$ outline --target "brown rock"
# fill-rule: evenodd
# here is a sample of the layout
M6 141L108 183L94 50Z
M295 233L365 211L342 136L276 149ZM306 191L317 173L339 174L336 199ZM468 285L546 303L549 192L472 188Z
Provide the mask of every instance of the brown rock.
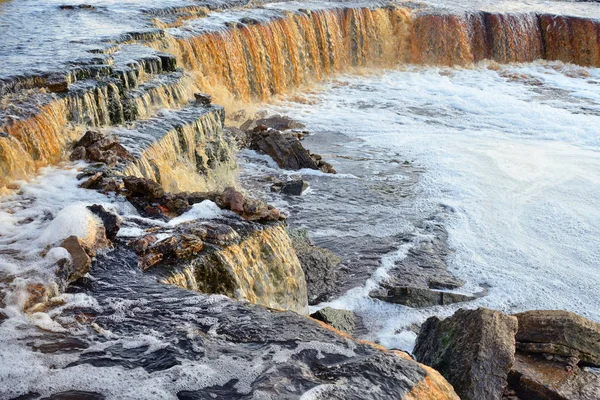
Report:
M90 272L91 266L91 259L88 254L90 251L84 243L76 236L70 236L62 242L60 246L66 249L71 257L70 262L62 262L59 267L57 274L67 282L73 282L81 278L86 274Z
M517 342L524 343L546 343L554 345L543 349L552 354L563 355L567 352L580 358L583 364L594 366L600 366L600 324L594 322L571 312L558 310L538 310L521 313L515 315L519 322L519 328L516 338ZM576 352L569 351L565 348L571 349Z
M124 187L127 191L128 197L139 197L149 199L157 199L161 197L165 194L164 190L160 184L149 179L144 178L140 178L132 176L128 176L123 178Z
M244 204L246 199L242 193L231 187L227 187L223 192L222 197L224 208L226 208L237 213L244 213Z
M78 160L82 160L86 159L86 151L85 147L81 146L77 146L72 152L70 156L70 160L73 161Z
M526 400L530 399L543 400L597 400L600 396L600 374L585 370L578 367L566 368L563 364L547 360L540 356L532 355L517 354L509 376L510 388L519 399Z
M93 189L98 187L102 181L104 174L103 172L97 172L89 178L84 182L80 184L80 187L86 189Z
M507 384L508 373L514 361L515 345L514 336L517 330L517 318L484 308L474 310L459 309L452 317L442 320L436 317L429 318L423 325L417 339L414 354L418 361L428 365L439 371L453 386L459 396L464 400L501 400Z

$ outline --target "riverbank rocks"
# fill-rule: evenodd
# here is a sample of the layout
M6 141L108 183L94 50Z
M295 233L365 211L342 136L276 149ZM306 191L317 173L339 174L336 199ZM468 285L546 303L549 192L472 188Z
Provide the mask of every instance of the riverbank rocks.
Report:
M81 278L91 271L91 259L90 255L93 255L93 251L81 240L76 236L71 236L62 241L60 247L66 249L70 257L61 259L56 263L59 267L56 274L66 282L68 283L73 282Z
M523 352L557 356L569 358L573 357L579 360L584 365L600 367L600 324L594 322L571 312L558 310L538 310L515 314L519 324L519 329L516 336L517 348Z
M314 319L321 321L340 331L344 332L350 335L353 335L356 325L356 317L352 311L335 309L330 307L326 307L310 315Z
M511 316L481 308L476 310L460 310L453 316L442 321L435 317L429 318L421 328L414 351L417 360L435 368L451 383L462 399L545 400L590 400L600 398L600 373L587 366L596 367L600 325L570 312L555 310L528 311Z
M245 131L252 130L259 126L264 126L268 128L280 131L283 131L295 129L301 129L305 128L305 125L294 120L286 116L278 115L273 115L268 117L256 119L250 119L240 125L240 129Z
M464 400L501 400L506 387L508 374L514 362L515 352L515 335L517 331L517 318L484 308L473 310L458 310L452 317L442 320L436 317L429 318L422 326L415 345L414 354L417 360L438 370L453 386L459 396Z
M308 293L308 298L309 304L313 305L328 300L337 285L337 276L341 261L339 257L329 250L317 247L311 241L307 230L300 229L287 231L292 241L292 245L299 260L305 275Z

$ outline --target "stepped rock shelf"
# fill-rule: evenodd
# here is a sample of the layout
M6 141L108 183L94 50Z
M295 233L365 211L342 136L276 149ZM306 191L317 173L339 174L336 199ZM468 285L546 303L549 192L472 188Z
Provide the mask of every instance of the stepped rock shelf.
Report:
M244 117L232 110L289 93L338 74L370 68L394 68L401 64L469 67L481 61L504 63L549 60L600 68L600 6L579 4L572 16L546 4L507 14L491 7L445 9L425 2L275 3L238 0L95 1L88 4L22 1L0 2L0 116L0 208L6 229L0 235L0 399L166 399L380 399L433 400L471 398L525 399L532 395L541 398L592 399L600 378L587 367L598 367L597 324L575 315L544 312L508 316L492 310L461 311L446 321L427 320L417 340L416 360L407 353L360 340L308 316L310 306L340 294L339 276L349 267L336 254L313 245L307 232L286 228L286 213L242 189L238 176L238 151L245 147L273 160L281 169L336 175L333 165L305 148L303 126L283 117L253 119L237 128L226 126L227 117ZM368 293L371 298L415 308L473 301L486 292L469 295L451 292L464 284L446 269L448 233L437 221L427 221L422 229L434 238L389 269L388 279ZM315 314L324 321L343 319L345 330L358 336L365 327L351 312L327 308ZM269 183L278 196L300 196L309 188L307 181L296 178ZM466 342L473 339L501 344L483 359ZM480 313L465 323L467 339L458 340L453 323L469 313ZM566 379L559 384L549 383L548 369ZM448 370L447 365L463 359L469 368ZM23 21L45 27L43 34Z

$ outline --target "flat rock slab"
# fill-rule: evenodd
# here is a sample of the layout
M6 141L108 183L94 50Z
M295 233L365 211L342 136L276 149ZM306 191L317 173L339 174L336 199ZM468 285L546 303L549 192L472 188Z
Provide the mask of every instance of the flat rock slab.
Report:
M458 310L452 317L442 320L436 317L429 318L423 325L417 339L414 354L418 361L430 366L439 371L454 387L458 395L464 400L501 400L507 384L507 376L514 362L515 346L515 335L517 331L517 319L499 312L483 308L473 310Z
M392 287L387 289L383 288L369 293L370 297L376 298L386 302L404 305L410 307L416 308L429 307L439 305L446 305L473 300L477 297L462 294L433 290L425 288L405 287Z
M537 352L579 357L583 364L600 367L600 324L594 322L571 312L558 310L537 310L514 314L518 320L519 328L516 337L516 341L523 344L521 348L525 350L526 343L543 344L551 344L551 346L536 346L528 345L529 348L541 347L541 351L532 351Z
M547 360L540 356L532 355L517 354L514 365L509 375L510 388L516 395L518 399L563 400L596 400L600 398L600 373L578 368L565 368L564 364Z

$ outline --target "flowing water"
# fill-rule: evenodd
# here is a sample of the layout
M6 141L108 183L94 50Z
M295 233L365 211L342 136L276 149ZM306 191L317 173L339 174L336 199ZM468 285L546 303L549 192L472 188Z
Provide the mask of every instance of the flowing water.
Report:
M308 147L332 161L340 176L308 175L312 189L299 199L280 199L280 206L290 210L292 224L308 228L317 243L340 254L351 263L357 256L364 268L366 255L381 255L381 264L367 283L350 290L326 305L356 311L372 329L367 338L410 350L415 336L410 327L431 315L447 315L459 307L485 306L511 313L531 309L568 309L600 322L599 274L600 226L600 71L556 63L536 63L490 68L483 66L467 69L413 68L371 76L340 78L324 86L321 92L304 97L303 103L289 102L272 109L302 121L315 135L306 139ZM449 269L467 283L461 290L472 294L488 288L488 295L468 304L419 310L369 299L368 293L407 252L423 240L430 240L434 230L423 228L440 221L449 232ZM245 172L250 175L278 173L250 152ZM356 285L354 277L344 274L339 285ZM361 274L360 269L351 268L350 274Z
M343 258L339 281L326 305L355 311L363 320L360 336L392 348L411 350L419 324L431 315L448 316L458 308L484 306L509 312L543 308L571 310L600 323L600 69L600 6L595 2L533 1L431 1L398 4L290 2L243 8L244 1L128 1L94 0L82 7L58 1L0 1L0 191L0 272L0 398L37 398L78 388L89 398L297 398L317 385L296 362L300 359L308 369L363 354L366 350L307 328L304 320L238 302L166 286L138 268L136 256L122 244L154 225L169 225L141 217L124 198L79 188L81 164L64 162L71 142L90 127L116 134L136 158L122 173L155 178L169 191L210 190L234 183L233 139L224 137L221 108L202 109L193 100L194 91L207 91L230 112L242 107L264 107L305 123L311 133L304 145L335 165L337 176L311 171L282 171L266 156L245 150L239 154L239 183L287 212L290 226L307 228L316 244L332 250ZM486 294L472 302L450 306L415 309L373 300L368 293L421 253L430 264L445 267L465 283L460 292ZM71 234L86 235L90 204L101 204L123 216L124 223L115 249L99 253L90 278L63 293L54 283L56 260L65 255L55 244ZM312 186L304 196L290 197L269 193L269 176L302 175ZM175 220L233 218L206 204ZM43 308L28 303L31 297L42 294Z

